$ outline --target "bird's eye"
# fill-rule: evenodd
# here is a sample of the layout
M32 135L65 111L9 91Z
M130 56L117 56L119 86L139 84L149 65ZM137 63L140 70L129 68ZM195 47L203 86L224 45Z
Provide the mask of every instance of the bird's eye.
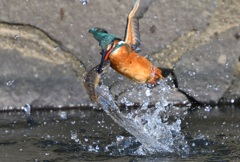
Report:
M104 33L108 33L107 30L106 30L102 28L96 28L97 31Z

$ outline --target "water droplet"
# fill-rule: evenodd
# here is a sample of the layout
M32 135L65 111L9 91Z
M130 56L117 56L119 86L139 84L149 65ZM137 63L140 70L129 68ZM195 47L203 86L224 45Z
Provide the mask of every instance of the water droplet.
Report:
M163 99L165 100L162 100L161 105L164 107L168 106L168 104L169 104L167 100Z
M224 65L226 66L224 67L229 68L229 62Z
M152 93L150 89L147 89L145 92L146 96L149 96L147 97L151 96Z
M89 144L88 151L92 152L93 151L93 147L94 146L90 145Z
M126 99L128 98L124 97L121 99L121 103L125 104L127 106L133 106L134 104L134 103ZM129 93L128 95L129 97L132 96L132 93Z
M106 146L105 149L106 152L110 151L109 150L108 146Z
M78 135L77 132L71 132L71 138L73 141L74 139L76 143L76 140L79 141L78 137L77 139Z
M138 95L140 98L142 96L142 92L138 92L137 96Z
M14 82L14 80L9 80L11 81L7 81L6 85L9 86L11 86Z
M208 83L207 88L212 88L212 86L213 85L209 84Z
M205 111L209 112L212 108L213 107L207 106L206 106L204 110Z
M26 114L30 115L31 113L31 106L28 104L26 104L23 108L23 109L26 113Z
M59 49L59 46L55 46L54 49L55 51Z
M118 142L123 140L124 138L124 136L117 136L116 139Z
M123 76L119 76L118 79L120 80L124 80L124 77Z
M60 119L67 119L67 112L65 111L61 111L57 114L62 118Z
M86 5L88 2L88 0L80 0L78 1L82 3L82 5Z
M96 150L99 150L100 149L98 145L96 145Z
M14 35L14 39L18 39L19 37L19 35Z

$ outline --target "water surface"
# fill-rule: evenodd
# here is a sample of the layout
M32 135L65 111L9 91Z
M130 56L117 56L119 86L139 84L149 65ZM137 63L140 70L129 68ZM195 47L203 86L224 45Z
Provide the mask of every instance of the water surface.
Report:
M198 106L193 108L195 110L187 111L181 119L181 132L184 137L185 144L188 146L188 152L179 151L171 152L162 152L144 156L138 155L137 151L142 145L128 132L117 124L103 111L88 109L82 109L78 108L69 110L59 110L55 111L49 110L40 110L31 112L36 125L27 124L25 112L4 112L0 113L0 128L1 132L0 149L0 161L14 161L17 159L20 161L41 161L45 160L50 161L86 161L90 160L97 161L127 161L131 160L146 161L152 160L153 161L172 161L176 160L183 161L191 160L202 161L213 161L236 160L240 157L240 121L239 115L240 111L240 106L219 106L211 107L207 106L203 107Z

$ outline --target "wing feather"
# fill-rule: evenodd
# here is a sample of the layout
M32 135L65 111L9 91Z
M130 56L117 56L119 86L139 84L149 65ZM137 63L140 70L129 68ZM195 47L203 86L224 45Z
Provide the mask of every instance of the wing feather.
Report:
M140 52L141 50L140 46L141 44L140 34L139 27L139 19L143 17L144 13L148 10L148 8L152 2L154 0L136 0L134 5L128 17L127 22L125 33L125 37L124 38L125 42L131 45L133 50L136 52Z

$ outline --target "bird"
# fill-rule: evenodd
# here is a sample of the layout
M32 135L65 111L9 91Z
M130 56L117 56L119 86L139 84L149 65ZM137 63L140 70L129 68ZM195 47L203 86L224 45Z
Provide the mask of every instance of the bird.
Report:
M153 0L136 0L128 16L127 21L125 32L125 35L123 40L119 38L112 34L109 34L105 29L99 28L90 28L89 33L98 41L101 48L101 53L102 55L100 64L98 70L99 73L101 73L104 60L110 60L110 66L119 73L126 77L135 81L142 84L145 83L149 83L156 84L159 79L163 79L162 72L158 67L154 66L152 62L145 57L141 56L139 53L141 50L141 45L139 25L139 19L141 19Z

